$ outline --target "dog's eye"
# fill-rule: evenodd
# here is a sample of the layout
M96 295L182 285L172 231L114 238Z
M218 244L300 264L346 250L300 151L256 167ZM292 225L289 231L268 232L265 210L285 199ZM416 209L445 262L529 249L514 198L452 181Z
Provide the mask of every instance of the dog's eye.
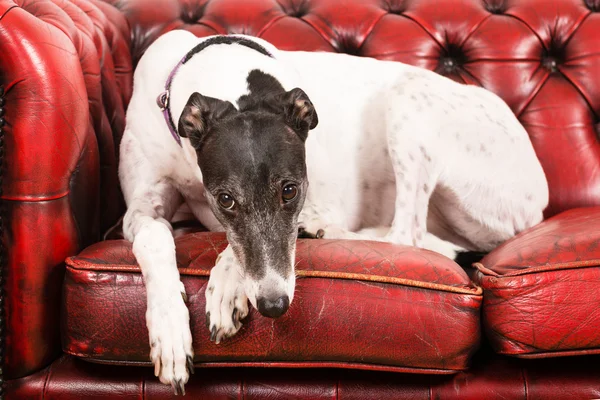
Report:
M293 200L297 195L298 191L297 186L294 184L288 184L283 188L282 193L282 198L284 202L289 202Z
M227 210L231 210L235 207L236 203L232 196L226 193L222 193L218 195L218 202L221 207Z

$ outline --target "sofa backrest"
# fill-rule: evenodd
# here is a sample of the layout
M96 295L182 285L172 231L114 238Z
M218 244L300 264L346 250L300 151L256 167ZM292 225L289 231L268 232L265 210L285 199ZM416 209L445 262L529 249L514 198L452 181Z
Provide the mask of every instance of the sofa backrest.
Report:
M147 46L161 34L174 29L186 29L200 36L231 33L258 36L285 50L329 51L403 62L434 70L459 82L482 86L502 96L526 128L546 172L550 187L550 204L546 213L547 217L566 209L600 204L600 145L599 141L600 83L600 1L596 0L318 0L175 0L167 2L160 0L109 0L125 14L131 26L134 65Z

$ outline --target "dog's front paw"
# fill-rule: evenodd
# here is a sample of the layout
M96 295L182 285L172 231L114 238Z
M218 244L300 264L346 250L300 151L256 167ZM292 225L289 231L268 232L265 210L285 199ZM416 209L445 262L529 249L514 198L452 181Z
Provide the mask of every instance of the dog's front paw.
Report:
M193 359L192 338L189 323L189 313L184 301L186 297L184 288L180 281L178 289L171 291L162 290L155 295L148 297L150 299L146 316L151 348L150 356L155 368L155 374L162 383L172 385L175 394L185 394L184 386L188 381L190 373L194 373Z
M249 313L248 300L243 287L243 282L241 277L237 271L233 255L223 255L217 262L216 266L212 269L205 294L206 300L206 325L210 332L210 340L218 344L223 340L236 334L242 325L242 321Z

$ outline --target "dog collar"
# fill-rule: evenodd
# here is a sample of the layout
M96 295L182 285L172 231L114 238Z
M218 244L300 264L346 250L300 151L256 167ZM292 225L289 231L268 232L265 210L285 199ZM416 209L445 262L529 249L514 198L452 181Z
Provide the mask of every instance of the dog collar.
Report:
M171 134L177 143L182 146L181 138L174 123L170 110L170 92L172 82L179 68L191 59L195 54L212 45L221 44L237 44L245 46L255 50L269 57L274 56L258 43L242 37L222 35L215 36L200 43L193 48L178 62L169 75L165 85L165 90L158 95L156 102L164 117Z

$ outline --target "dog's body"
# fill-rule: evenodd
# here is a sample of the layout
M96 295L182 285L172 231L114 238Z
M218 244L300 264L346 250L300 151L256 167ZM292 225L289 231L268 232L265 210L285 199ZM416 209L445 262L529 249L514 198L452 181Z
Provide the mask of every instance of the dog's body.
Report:
M121 145L120 179L128 208L123 228L142 270L148 294L147 323L150 335L151 356L161 381L179 388L187 381L192 354L188 312L180 293L184 293L175 263L175 250L169 222L183 202L209 230L226 230L230 243L212 271L206 294L209 329L216 342L237 332L248 310L248 300L266 316L279 316L293 300L295 240L291 240L298 226L313 234L322 228L325 238L350 238L380 240L429 248L451 256L456 247L487 252L520 231L540 222L549 198L545 176L526 133L506 104L493 94L477 87L460 85L435 73L399 63L324 53L284 52L259 39L249 38L271 53L273 57L239 44L215 44L194 55L175 77L170 90L170 111L182 131L191 132L181 147L172 137L156 100L173 68L185 54L202 40L185 31L173 31L159 38L145 53L135 72L134 90L127 116L127 127ZM229 115L245 127L242 109L230 109L246 94L249 111L268 108L256 105L277 81L292 98L293 117L306 124L295 130L305 143L306 155L295 160L299 177L305 161L308 187L301 177L281 190L298 205L280 222L269 225L269 216L235 229L232 216L217 210L232 203L215 188L205 187L207 177L223 176L203 165L198 155L205 139L193 137L194 129L202 129L204 120L199 121L201 99L192 102L193 92L224 101L210 114ZM256 135L240 135L220 144L206 144L207 149L233 146L231 141L240 142L233 151L243 154L244 168L260 176L261 168L284 169L298 151L285 153L287 144L299 139L290 137L270 153L256 150ZM278 248L268 239L251 243L247 237L279 236L276 225L286 225ZM292 90L301 86L311 101ZM311 115L310 101L319 116Z

